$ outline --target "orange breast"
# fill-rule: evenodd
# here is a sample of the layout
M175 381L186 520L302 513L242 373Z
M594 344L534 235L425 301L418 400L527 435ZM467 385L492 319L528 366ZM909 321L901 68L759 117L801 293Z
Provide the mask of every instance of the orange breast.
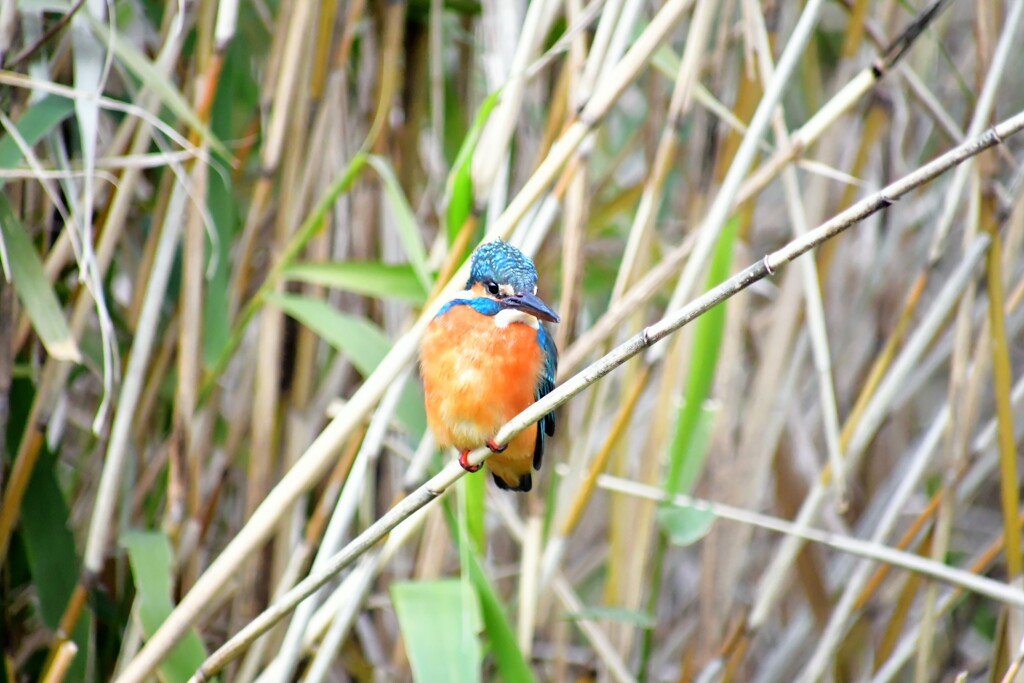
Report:
M527 324L513 323L504 328L498 328L493 317L483 315L467 305L457 305L428 325L421 347L421 366L428 422L441 446L454 446L460 449L477 448L493 437L503 424L533 403L542 367L542 352L537 341L537 330ZM526 473L530 470L537 429L533 426L514 438L505 452L490 459L491 469L500 474L503 463L521 469L520 461L526 460Z

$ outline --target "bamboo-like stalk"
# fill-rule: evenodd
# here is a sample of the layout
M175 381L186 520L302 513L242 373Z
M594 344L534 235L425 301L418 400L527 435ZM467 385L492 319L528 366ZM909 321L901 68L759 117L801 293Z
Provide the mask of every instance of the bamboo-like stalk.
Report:
M1011 404L1011 385L1012 371L1010 365L1008 339L1003 309L1004 296L1001 271L1002 243L998 232L991 228L993 244L988 257L987 281L989 297L989 319L992 331L991 347L998 433L1001 499L1003 511L1007 569L1010 580L1020 576L1022 570L1021 539L1021 526L1016 513L1020 506L1018 485L1013 410Z
M508 77L501 91L501 97L481 134L477 152L473 155L472 172L475 199L478 203L489 199L500 170L507 165L508 149L513 133L519 121L526 82L526 68L540 47L540 42L549 27L545 25L545 17L550 0L529 3L519 38L515 43L515 52L509 65L501 64L501 54L494 54L491 61L501 69L507 68ZM495 11L513 7L499 2L494 7ZM503 38L508 34L496 25L494 29ZM503 189L497 196L504 197L505 193ZM500 201L497 207L502 208L504 202Z
M186 212L182 256L182 293L178 314L177 368L179 381L176 387L173 444L182 457L172 457L172 481L177 463L184 463L186 471L177 473L185 483L186 501L169 501L167 517L172 525L196 525L200 516L202 471L206 450L202 431L190 429L196 420L197 395L202 371L202 316L205 286L207 216L204 202ZM204 71L200 87L192 94L198 122L208 128L215 95L222 70L226 51L234 32L234 25L237 18L237 2L232 0L219 7L208 6L201 12L197 36L197 69ZM209 165L192 163L190 182L194 196L208 196ZM182 574L183 586L188 586L198 569L195 553L188 553L191 561ZM193 131L190 140L205 153L209 153L209 144L200 138L199 131Z
M178 210L169 210L161 231L160 239L129 361L122 384L100 483L92 516L84 559L84 570L87 575L98 575L104 560L119 493L121 478L125 469L130 431L134 423L134 411L141 393L145 372L159 327L159 316L175 257L180 233L180 225L177 219L183 210L186 199L184 188L178 183L172 203Z
M645 366L631 389L613 423L607 438L589 466L586 478L578 489L558 532L563 540L572 534L596 488L599 475L603 473L613 449L627 427L642 393L645 389L650 372L649 366ZM547 560L545 564L545 575L550 576L553 571L552 560ZM548 543L554 543L561 539L556 537Z
M523 538L522 567L520 577L519 594L520 598L517 622L517 637L519 648L528 659L532 651L539 593L540 567L543 527L543 521L539 516L531 515L528 520Z
M916 647L921 635L919 626L915 625L899 642L892 653L877 670L870 683L886 683L892 680L916 653ZM998 538L987 547L967 566L970 573L979 574L985 571L1003 549L1004 536L1000 534ZM940 616L948 613L962 598L962 589L956 588L941 596L936 606L936 614ZM1024 510L1020 510L1018 517L1024 521Z
M739 193L743 179L752 165L758 150L759 141L766 131L815 26L823 3L818 0L810 0L803 8L799 19L776 66L772 80L768 84L719 190L705 217L692 252L688 258L670 300L669 307L674 308L690 298L718 239Z
M838 507L847 505L847 484L843 473L838 412L832 375L832 363L818 272L815 259L805 259L800 263L804 283L805 307L814 362L817 373L824 434L828 458L834 477ZM802 201L800 184L795 169L789 165L782 172L784 192L792 223L794 235L799 236L808 231L808 218ZM754 43L759 56L757 62L762 72L765 83L770 83L772 76L771 57L766 30L762 22L756 22ZM775 114L773 125L777 138L783 147L790 145L789 132L786 127L782 110Z
M635 683L636 679L629 671L605 632L591 619L577 619L575 623L584 636L591 644L597 656L605 666L611 678L619 683ZM577 614L583 610L583 604L563 573L559 572L552 577L552 589L566 611ZM507 500L493 500L493 506L515 540L522 545L526 542L527 525L514 513Z
M376 403L386 386L414 356L418 340L435 309L431 308L424 313L413 327L398 340L372 377L353 396L345 413L334 419L314 441L289 473L279 482L217 560L213 563L124 672L123 681L137 681L151 671L196 619L210 608L221 587L265 538L275 524L276 509L288 505L312 485L326 468L336 444L349 435L359 421ZM506 237L525 212L540 196L592 127L602 118L636 73L650 58L688 4L687 0L669 0L638 38L581 113L580 120L569 128L506 210L491 228L490 235ZM323 216L336 198L347 188L366 161L366 154L360 153L354 157L346 173L331 189L300 229L267 277L263 287L272 286L284 265L290 262L317 229ZM242 313L225 351L215 364L210 377L218 377L240 341L245 327L265 299L258 293ZM468 262L454 276L446 291L453 291L463 283L468 271Z
M803 236L795 239L631 338L513 418L494 436L494 442L500 445L639 353L662 340L712 307L777 271L783 265L896 201L901 197L954 165L991 147L1024 128L1024 113L1020 113L991 128L986 134L969 140L856 204ZM444 469L388 511L328 562L321 571L311 575L250 623L210 657L193 678L195 682L205 680L234 658L253 640L290 612L298 603L371 548L390 531L416 511L440 496L466 472L457 463L449 462ZM971 273L972 262L968 260L961 264L959 277L951 278L947 287L954 294ZM469 456L471 464L483 463L491 452L481 448ZM975 263L988 246L988 239L980 236L975 245ZM919 334L918 346L922 346L932 334L926 325ZM327 434L340 423L339 418L317 440L327 439ZM942 307L936 307L934 317L940 317ZM127 669L122 680L132 680ZM136 671L145 666L136 661ZM859 445L853 452L862 451L864 445ZM905 355L912 362L914 353ZM851 464L856 460L851 452Z
M950 383L950 401L958 403L953 428L948 437L948 471L954 472L965 457L972 393L968 387L967 363L971 342L971 312L973 308L974 292L972 287L966 294L957 312L956 337ZM1012 38L1016 33L1024 13L1024 2L1018 0L1012 8L999 41L992 55L992 63L987 72L968 129L968 136L990 119L996 92L1004 76ZM943 249L968 181L978 173L978 166L973 162L955 172L944 202L929 254L929 262L937 261ZM923 682L931 676L932 635L936 627L935 606L938 598L936 585L928 585L925 590L920 643L916 656L915 681ZM936 527L931 550L933 558L942 558L946 554L952 532L953 519L952 496L945 496L940 504L936 519ZM965 243L977 232L979 216L977 210L969 212L964 238ZM995 318L1002 312L1002 303L990 300L989 307ZM1007 519L1009 534L1014 527L1019 535L1019 526L1013 524L1014 519ZM1008 499L1004 493L1003 507L1006 520ZM988 259L990 270L994 259L1002 258L998 253ZM984 11L979 10L978 21L984 24ZM1013 505L1008 514L1013 518L1017 506ZM1003 381L1008 391L1009 380L1005 377ZM977 373L973 379L976 386L979 379ZM1018 560L1015 566L1020 569L1018 544ZM981 54L988 54L988 46Z
M392 384L374 415L342 490L320 543L310 571L315 572L341 547L343 541L355 519L357 503L375 466L388 423L393 415L406 383L404 378ZM271 666L276 666L276 675L283 679L291 678L295 671L301 654L301 647L310 619L324 596L303 602L293 618L275 661ZM372 568L367 570L370 578L376 573Z
M711 25L715 17L715 2L701 2L696 5L685 50L677 72L672 94L666 114L666 123L662 129L652 167L644 183L644 189L630 229L621 263L611 294L612 303L619 300L632 278L641 245L647 241L654 222L654 217L661 202L665 182L674 160L677 141L677 130L692 105L693 91L701 65L706 39L710 33Z
M43 683L61 683L64 679L71 665L74 658L78 652L78 647L73 641L64 641L58 647L54 658L51 664L47 669L41 681Z
M0 507L0 562L5 558L11 533L17 518L23 495L42 446L41 428L49 419L60 390L73 366L67 362L50 359L45 365L27 422L28 426L20 444ZM132 145L132 153L140 153L149 146L154 128L164 133L183 147L199 154L186 140L149 110L159 105L155 98L144 99L145 106L129 105L107 98L79 93L73 89L51 83L42 83L0 70L0 83L13 86L40 90L67 97L93 97L102 106L138 117L145 123L138 127ZM100 275L105 274L125 225L125 219L133 190L141 174L140 169L128 169L123 176L106 216L105 224L96 249L96 267ZM90 297L80 288L69 318L69 326L73 337L78 338L82 335L91 303ZM163 55L175 56L181 41L176 39L165 44Z
M669 502L674 505L708 512L719 518L751 525L827 546L874 561L881 562L919 573L923 575L990 598L1014 607L1024 606L1024 591L966 569L960 569L910 553L895 550L885 545L816 529L759 513L716 503L685 495L679 495L669 498L663 491L653 487L608 476L602 475L598 483L604 488L657 501Z
M888 498L883 518L875 525L871 538L872 542L881 545L898 521L906 502L914 492L937 450L950 416L949 406L944 406L936 415L899 482L897 490ZM842 595L831 611L829 622L818 641L813 655L801 674L801 680L819 680L824 674L826 667L834 660L843 636L848 627L847 620L860 596L861 591L871 576L871 564L861 561L851 577L846 580Z
M892 393L909 370L917 361L952 307L957 301L973 275L973 269L984 255L990 244L988 237L981 236L975 242L958 267L954 276L949 279L932 308L916 330L883 382L874 398L865 411L865 416L852 439L843 462L844 467L851 469L857 466L868 443L873 437L890 404ZM750 617L751 628L756 629L764 623L790 577L790 567L801 545L799 538L790 536L780 547L763 575L757 599ZM802 503L796 523L801 526L809 525L817 516L823 504L830 474L826 467L825 474L815 484Z

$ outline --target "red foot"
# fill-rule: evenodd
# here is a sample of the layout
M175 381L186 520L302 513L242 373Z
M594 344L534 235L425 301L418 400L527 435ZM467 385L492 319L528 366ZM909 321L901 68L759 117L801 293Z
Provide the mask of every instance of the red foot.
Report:
M496 445L493 439L486 442L486 446L494 453L499 453L503 452L507 449L507 445L500 446L500 447Z
M468 460L468 456L470 452L470 449L466 449L461 452L458 460L461 467L469 473L477 472L481 468L481 464L471 464Z

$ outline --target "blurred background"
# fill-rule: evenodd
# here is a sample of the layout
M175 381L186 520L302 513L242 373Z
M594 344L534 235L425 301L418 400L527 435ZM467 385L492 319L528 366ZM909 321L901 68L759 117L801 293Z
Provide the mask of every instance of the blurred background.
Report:
M437 449L426 425L415 355L421 330L438 303L466 282L465 260L480 241L501 235L535 258L542 297L558 311L559 383L708 289L1024 107L1022 0L479 0L8 0L0 3L0 421L7 439L0 470L0 613L5 681L186 681L210 655L276 599L456 457ZM558 411L558 429L529 495L498 491L485 473L463 477L226 664L224 681L1013 681L1024 654L1019 443L1024 422L1022 141L1010 136L725 302L575 396Z

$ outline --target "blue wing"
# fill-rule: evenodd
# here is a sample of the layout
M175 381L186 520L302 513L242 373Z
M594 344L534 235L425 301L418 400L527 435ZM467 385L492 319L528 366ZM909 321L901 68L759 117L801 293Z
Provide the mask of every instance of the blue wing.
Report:
M541 323L538 328L538 341L544 354L544 365L536 392L536 401L549 393L554 387L557 368L557 350L553 339ZM545 435L552 437L555 433L555 415L553 411L546 415L539 421L538 425L535 450L533 460L534 469L540 469L543 457Z

